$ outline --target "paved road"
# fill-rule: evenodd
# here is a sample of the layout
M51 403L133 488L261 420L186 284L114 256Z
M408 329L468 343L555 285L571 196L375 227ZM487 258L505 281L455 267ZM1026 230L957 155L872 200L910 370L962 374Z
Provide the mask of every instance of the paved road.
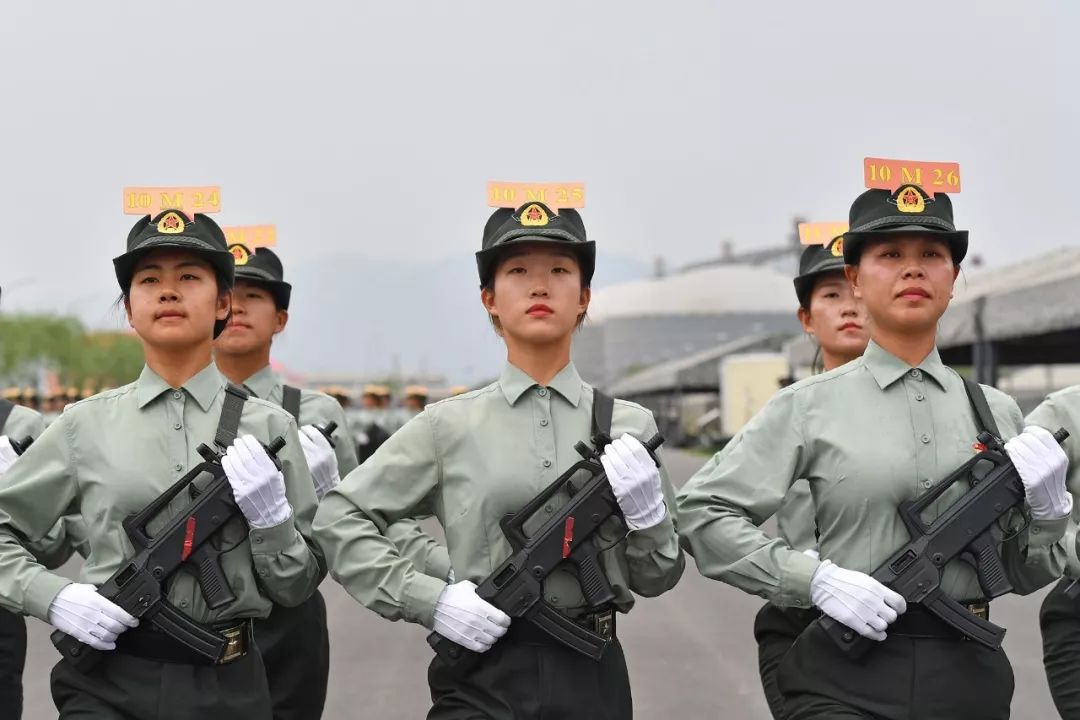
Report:
M629 660L638 720L677 720L769 720L756 673L756 648L751 635L751 622L762 601L699 575L691 564L678 587L661 598L640 601L634 612L620 621L619 629ZM428 706L425 672L430 656L422 628L384 621L355 603L331 580L323 585L329 610L333 659L330 692L326 720L370 718L382 720L421 720ZM1042 669L1037 620L1042 593L1028 598L1011 597L994 602L994 619L1010 628L1006 643L1017 677L1012 717L1024 720L1056 718ZM27 703L26 720L44 720L57 717L48 693L48 674L57 657L48 642L46 625L30 620L31 646L26 682ZM666 453L667 463L676 484L684 482L705 459L678 451Z

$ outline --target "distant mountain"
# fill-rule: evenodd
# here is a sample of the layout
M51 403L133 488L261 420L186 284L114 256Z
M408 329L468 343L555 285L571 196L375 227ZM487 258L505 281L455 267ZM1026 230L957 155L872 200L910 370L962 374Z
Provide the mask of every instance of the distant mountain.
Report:
M472 258L408 263L375 261L358 254L342 254L321 259L319 263L289 267L286 275L294 285L290 326L275 344L274 357L288 368L301 372L367 373L399 370L442 373L450 383L471 383L497 374L505 357L502 343L494 333L481 306L475 265ZM600 253L594 287L598 288L648 276L650 265L637 259Z

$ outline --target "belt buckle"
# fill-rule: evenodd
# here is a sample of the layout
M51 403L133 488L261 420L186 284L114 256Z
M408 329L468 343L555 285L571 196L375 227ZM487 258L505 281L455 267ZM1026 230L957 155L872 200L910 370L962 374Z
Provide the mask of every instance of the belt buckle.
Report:
M226 641L225 647L221 655L216 664L223 665L234 661L246 655L245 629L246 625L242 624L235 627L224 630L222 634Z
M609 611L595 616L595 629L598 634L606 640L611 640L613 636L614 618L614 611Z

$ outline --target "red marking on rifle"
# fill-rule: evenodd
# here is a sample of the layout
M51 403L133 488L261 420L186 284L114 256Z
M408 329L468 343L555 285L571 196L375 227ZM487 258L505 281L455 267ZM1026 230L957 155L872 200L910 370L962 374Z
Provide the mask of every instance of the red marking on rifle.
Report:
M985 444L977 441L973 444L973 448L976 453L980 453L984 452L988 449Z
M192 516L187 520L182 552L181 557L181 561L186 561L193 551L193 544L196 525L196 519Z
M570 556L571 550L570 546L573 540L574 525L575 521L572 515L565 520L562 556L564 559Z

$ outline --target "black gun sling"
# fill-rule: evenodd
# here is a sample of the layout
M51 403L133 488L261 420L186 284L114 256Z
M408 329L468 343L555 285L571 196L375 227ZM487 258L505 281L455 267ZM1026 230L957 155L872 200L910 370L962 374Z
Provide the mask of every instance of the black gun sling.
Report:
M301 389L287 385L286 384L283 388L283 397L282 406L296 421L299 426L300 418Z

